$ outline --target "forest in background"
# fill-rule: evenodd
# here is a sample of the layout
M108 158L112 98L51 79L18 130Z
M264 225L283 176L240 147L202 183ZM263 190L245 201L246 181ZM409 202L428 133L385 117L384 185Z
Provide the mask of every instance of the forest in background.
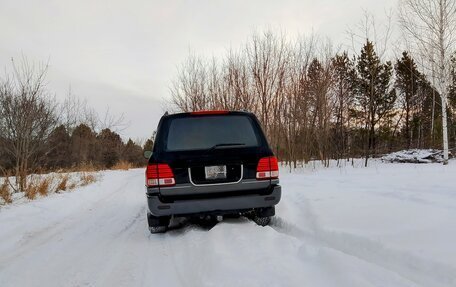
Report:
M116 130L120 130L125 125L123 116L114 116L107 110L102 116L87 105L86 101L81 100L70 93L64 101L60 103L50 94L45 85L48 66L31 64L25 58L17 63L13 60L11 72L1 79L0 84L0 176L13 177L8 182L11 189L15 192L28 190L28 175L34 173L44 173L52 171L77 171L86 169L97 170L114 168L118 166L129 167L138 167L146 165L143 155L144 148L150 150L153 145L152 137L144 143L137 143L130 139L124 141Z
M429 77L429 66L422 65L424 54L408 50L396 51L397 56L387 58L383 44L388 42L388 31L380 41L375 34L369 39L369 26L375 25L370 16L366 14L364 42L360 43L361 49L351 53L335 48L331 41L322 39L315 35L291 40L281 33L267 32L254 34L247 43L238 49L229 48L224 57L206 58L191 54L179 68L171 89L171 107L176 111L213 110L244 110L254 112L262 124L271 146L280 160L295 166L299 161L320 160L328 163L330 159L338 160L364 156L366 166L369 158L402 149L421 148L442 148L443 134L442 118L447 119L448 140L450 149L456 147L455 49L444 63L448 73L448 80L443 89L439 89L435 79L440 80L439 76ZM446 108L442 109L442 100L445 100ZM448 114L443 118L443 109Z

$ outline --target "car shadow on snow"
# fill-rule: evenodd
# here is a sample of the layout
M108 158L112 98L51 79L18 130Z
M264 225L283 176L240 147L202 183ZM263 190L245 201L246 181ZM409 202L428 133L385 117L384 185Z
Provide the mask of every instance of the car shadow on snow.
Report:
M224 217L222 221L218 221L214 218L175 218L171 220L167 233L174 234L183 234L191 230L209 231L213 228L218 224L228 223L231 224L240 224L245 223L251 221L247 218L242 216L234 217Z

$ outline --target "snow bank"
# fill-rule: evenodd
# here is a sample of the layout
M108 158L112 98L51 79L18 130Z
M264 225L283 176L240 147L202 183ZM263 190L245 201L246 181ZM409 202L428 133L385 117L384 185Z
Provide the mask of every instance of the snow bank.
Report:
M48 180L47 194L45 195L36 194L36 199L49 196L54 196L60 193L71 192L79 187L84 186L100 179L102 175L98 172L95 171L91 172L71 172L63 173L53 172L45 174L32 174L27 177L28 184L37 185L42 181L46 179ZM6 203L0 196L0 210L11 204L16 205L31 201L31 200L26 197L25 192L20 192L12 193L12 189L8 187L8 190L11 194L11 203ZM0 186L5 182L5 178L0 177ZM15 177L9 177L10 182L14 182ZM63 187L59 186L64 179L65 183Z
M381 157L381 160L388 162L409 163L426 163L439 162L443 162L443 153L441 150L429 149L412 149L410 150L404 150L388 154Z

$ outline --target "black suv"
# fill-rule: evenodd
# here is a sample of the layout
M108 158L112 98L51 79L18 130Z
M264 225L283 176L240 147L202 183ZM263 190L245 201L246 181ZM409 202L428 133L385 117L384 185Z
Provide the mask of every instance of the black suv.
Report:
M242 215L249 216L259 225L267 225L275 212L274 206L280 201L281 193L278 176L278 162L267 142L257 119L252 113L233 111L200 111L195 112L164 115L159 122L153 152L145 152L145 156L149 159L146 171L146 190L149 210L148 215L148 225L152 233L163 232L167 230L171 217L207 217L220 219L225 215Z

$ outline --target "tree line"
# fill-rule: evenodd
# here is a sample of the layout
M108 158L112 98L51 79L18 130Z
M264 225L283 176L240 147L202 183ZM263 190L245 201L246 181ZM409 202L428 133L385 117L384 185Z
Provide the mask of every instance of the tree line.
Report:
M123 118L112 116L108 110L102 118L83 101L70 94L64 102L58 103L45 87L46 79L47 65L38 66L30 63L25 59L17 63L13 61L12 72L0 79L0 176L13 176L14 180L11 184L11 188L15 191L24 191L27 187L27 176L31 173L71 169L77 170L83 165L89 165L98 169L111 168L121 161L135 167L144 165L143 148L150 149L153 144L152 139L147 140L144 147L130 139L125 143L115 129L122 124Z
M187 111L215 109L232 110L246 110L255 113L260 121L272 147L280 159L296 166L297 162L317 159L329 163L330 159L345 159L362 156L366 159L380 154L405 148L441 148L442 136L442 114L440 94L420 69L410 51L404 51L397 59L385 60L380 57L373 41L366 39L359 53L353 56L346 52L335 52L331 43L312 37L292 41L269 31L260 35L256 34L239 50L230 49L223 58L206 59L191 54L181 66L171 88L173 107L179 111ZM454 83L448 87L450 101L447 108L449 140L455 147L456 136Z

